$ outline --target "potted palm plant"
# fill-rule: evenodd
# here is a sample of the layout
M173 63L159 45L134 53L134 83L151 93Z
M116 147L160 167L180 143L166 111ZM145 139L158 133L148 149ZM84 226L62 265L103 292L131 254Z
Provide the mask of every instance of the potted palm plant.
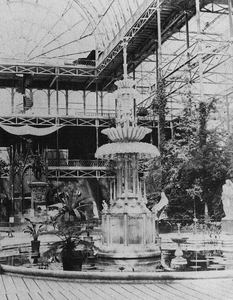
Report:
M56 225L54 233L59 237L59 240L54 242L50 247L49 251L52 253L56 253L60 251L63 268L63 270L78 271L82 271L82 265L85 260L87 256L86 249L94 247L93 243L86 241L82 239L82 235L85 233L85 229L82 229L81 224L76 224L72 221L66 221Z
M24 233L28 233L32 236L31 247L32 252L36 252L39 253L40 246L40 242L38 239L39 235L44 231L43 229L44 223L42 222L35 222L29 219L30 218L25 218L26 221L29 222L29 225L25 226L27 227L23 229Z
M54 242L50 247L50 249L44 254L47 256L54 255L54 253L60 252L62 262L63 266L63 270L76 271L81 271L83 263L87 258L89 254L94 252L94 249L97 249L92 240L92 237L89 236L90 230L89 222L85 220L85 215L84 215L80 206L75 208L73 208L71 203L67 194L63 199L63 206L57 215L53 217L52 222L54 229L54 234L58 236L59 240Z

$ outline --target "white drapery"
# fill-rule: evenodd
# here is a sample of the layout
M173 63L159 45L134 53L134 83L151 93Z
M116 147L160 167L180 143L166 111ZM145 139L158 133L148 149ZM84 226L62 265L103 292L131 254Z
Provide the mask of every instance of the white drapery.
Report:
M42 127L40 128L27 125L20 126L16 126L0 125L2 129L3 129L9 133L11 134L18 135L27 135L42 136L50 134L56 131L62 127L57 125L46 127Z

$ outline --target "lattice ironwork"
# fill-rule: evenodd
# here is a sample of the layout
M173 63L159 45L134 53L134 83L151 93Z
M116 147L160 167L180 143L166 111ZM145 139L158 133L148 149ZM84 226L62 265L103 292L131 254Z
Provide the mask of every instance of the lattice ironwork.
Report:
M53 168L49 167L48 172L48 179L57 178L55 179L62 178L104 178L109 177L106 170L97 170L93 168L92 170L74 169Z
M51 75L55 76L60 75L58 76L81 77L85 76L90 77L95 77L95 69L93 68L81 68L76 66L74 67L58 67L42 66L22 65L4 64L0 64L0 74L23 74L44 75Z
M82 118L76 117L78 118L52 117L34 117L28 116L24 115L26 116L0 116L0 124L5 125L36 125L47 126L45 125L51 126L55 125L64 126L86 126L103 127L107 127L111 125L112 125L112 118L111 116L108 120L108 116L101 118L97 116L92 118L88 117L87 118L83 117Z
M65 161L67 167L73 167L79 169L89 168L90 169L102 169L106 168L107 164L106 161L97 159L95 160L89 160L73 159ZM64 166L64 161L60 162L55 159L49 159L48 161L48 165L49 167Z
M126 24L126 27L128 27L128 31L126 31L125 37L128 38L128 42L133 39L143 26L147 23L149 19L153 17L156 12L157 8L157 1L153 1L143 14L141 13L144 11L139 10L138 9L137 14L138 15L134 16L134 21L137 17L138 19L133 25L132 23ZM109 46L113 48L112 49L106 58L104 58L97 68L96 73L97 76L109 65L118 54L122 51L123 47L121 41L122 37L122 33L118 33L121 34L121 39L117 38L116 38L114 42L119 42L114 47L113 43ZM143 6L141 10L145 9Z

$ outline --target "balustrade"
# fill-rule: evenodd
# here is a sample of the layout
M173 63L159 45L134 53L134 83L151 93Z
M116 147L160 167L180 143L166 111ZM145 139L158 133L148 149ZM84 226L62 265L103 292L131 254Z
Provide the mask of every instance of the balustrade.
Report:
M107 162L102 160L84 160L76 159L62 160L58 161L55 159L49 159L48 162L48 167L55 167L59 166L64 167L64 166L71 167L83 167L81 168L90 167L94 167L92 168L101 167L107 167Z

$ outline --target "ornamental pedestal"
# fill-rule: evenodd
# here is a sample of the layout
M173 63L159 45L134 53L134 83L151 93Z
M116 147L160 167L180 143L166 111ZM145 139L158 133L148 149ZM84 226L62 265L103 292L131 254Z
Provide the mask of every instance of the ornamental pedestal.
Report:
M103 230L102 241L102 245L100 246L99 257L119 259L146 258L148 258L160 255L160 241L157 237L155 231L155 219L154 215L149 212L143 212L137 213L129 212L119 213L103 213L102 218L102 226Z
M37 211L38 204L39 205L45 205L46 203L46 196L48 185L46 182L38 182L36 181L29 184L29 188L31 189L31 206L30 217L32 217L35 215L35 211Z

